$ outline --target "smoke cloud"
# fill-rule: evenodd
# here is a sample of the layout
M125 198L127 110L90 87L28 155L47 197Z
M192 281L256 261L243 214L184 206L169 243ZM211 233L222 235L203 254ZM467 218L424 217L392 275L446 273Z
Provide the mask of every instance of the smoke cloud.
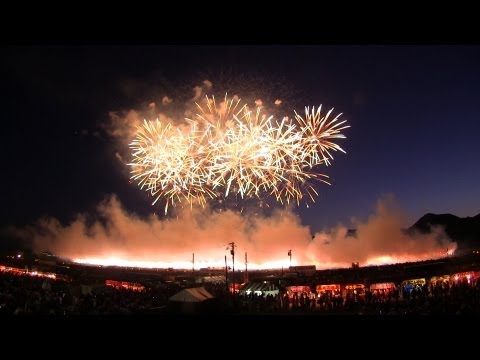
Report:
M164 124L168 123L182 131L189 132L188 123L186 118L192 118L199 110L197 104L206 109L206 95L213 96L212 90L215 85L209 80L205 80L198 85L191 88L192 93L185 98L175 98L165 95L159 98L159 102L152 101L148 102L138 109L110 111L108 121L100 125L106 134L114 140L114 148L112 154L122 161L128 162L131 157L129 145L135 137L138 128L145 120L149 121L158 119ZM221 94L215 98L220 114L226 111L224 99L225 94ZM264 102L258 98L254 102L255 106L264 108ZM242 98L237 95L233 95L233 99L236 100ZM277 99L275 102L277 108L281 101ZM267 113L274 109L264 109Z
M204 80L203 83L206 88L207 89L211 89L213 87L213 83L212 82L208 80Z
M185 122L185 116L193 116L192 110L196 111L195 102L203 101L202 96L213 87L213 83L208 80L204 80L202 84L193 88L193 98L189 99L186 103L178 102L176 107L172 105L174 99L166 95L162 97L160 101L162 106L158 107L155 101L149 102L143 109L116 111L110 111L108 121L101 125L103 130L110 136L118 140L121 146L125 147L125 144L129 144L135 136L137 127L145 120L153 120L158 119L163 122L168 122L176 126L182 126ZM158 108L162 108L160 112ZM125 148L120 151L125 151Z
M451 250L456 248L456 244L451 241L441 228L434 228L430 234L409 234L403 229L408 226L406 222L406 216L396 204L393 196L386 196L378 200L375 213L370 216L366 222L361 222L353 219L353 226L356 230L354 234L350 234L347 228L343 226L338 226L330 231L316 233L308 251L312 259L319 259L324 265L331 264L335 266L347 266L357 261L361 264L378 264L425 260L445 256L447 247Z
M144 219L127 211L114 194L99 204L92 220L92 214L79 214L68 225L61 224L56 218L46 217L29 227L15 230L16 235L32 242L36 251L49 250L59 255L75 259L94 259L101 264L105 259L120 259L124 261L155 263L159 266L187 266L194 252L197 267L222 266L226 255L230 256L225 244L235 241L237 254L242 260L244 252L248 253L249 267L289 267L288 251L292 249L292 265L315 265L319 268L347 267L357 260L361 265L423 260L445 256L445 248L454 246L440 228L427 235L414 234L410 237L401 228L405 226L404 217L391 198L379 199L376 210L366 222L355 221L356 235L350 236L347 227L341 225L312 235L309 227L302 225L298 216L292 210L278 209L268 216L250 215L228 210L220 212L205 208L197 208L180 210L177 218L160 219L154 214Z
M171 103L172 103L173 100L167 96L164 96L162 99L162 104L166 106L167 105Z
M132 110L125 112L109 112L110 121L102 126L107 133L107 134L115 138L119 138L123 142L128 141L134 137L137 129L143 119L142 115L138 112L134 110Z

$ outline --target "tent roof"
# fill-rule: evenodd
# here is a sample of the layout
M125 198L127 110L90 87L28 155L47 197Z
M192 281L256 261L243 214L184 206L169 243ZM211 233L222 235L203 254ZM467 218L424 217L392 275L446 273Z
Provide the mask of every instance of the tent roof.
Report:
M272 291L277 291L280 289L274 283L266 282L255 282L253 283L249 283L246 287L241 290L242 294L244 292L250 291L252 292L259 291L263 292Z
M200 302L214 298L204 287L199 287L197 288L190 288L182 290L168 299L171 301L184 302Z

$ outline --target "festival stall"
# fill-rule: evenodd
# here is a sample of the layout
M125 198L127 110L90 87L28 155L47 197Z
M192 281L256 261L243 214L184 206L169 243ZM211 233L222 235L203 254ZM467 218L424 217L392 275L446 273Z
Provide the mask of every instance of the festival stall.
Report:
M477 279L476 274L474 271L469 271L471 272L464 272L453 274L451 277L452 280L453 278L453 282L458 284L462 283L466 283L470 284L475 280ZM477 271L477 277L478 275L479 271L478 273Z
M316 289L317 295L317 303L321 306L329 307L327 306L333 306L333 303L340 303L341 297L341 284L326 284L324 285L317 285Z
M341 285L339 284L329 284L325 285L317 285L316 290L317 294L320 295L326 293L336 293L341 291Z
M448 284L452 281L450 280L452 280L450 275L444 275L442 276L435 276L430 279L430 284L433 286L438 286Z
M144 291L145 289L146 288L142 285L137 283L123 281L107 280L106 279L105 285L108 286L113 287L117 289L126 289L136 291Z
M477 287L479 283L480 285L480 271L475 271L474 274L473 282L472 283L473 285L477 285Z
M395 283L391 282L388 282L384 283L375 283L370 285L370 291L381 290L387 290L391 291L395 289Z
M388 296L396 289L396 287L395 283L391 282L387 282L383 283L375 283L370 285L370 291L371 293L374 298L380 298Z
M401 289L403 293L412 293L413 289L417 291L422 290L423 286L427 283L425 278L418 278L416 279L412 279L406 280L401 283Z
M233 293L237 293L238 294L241 288L242 284L238 283L230 283L229 286L229 292L233 294Z
M288 286L286 289L286 295L291 306L294 307L308 307L315 304L315 293L312 292L310 286L304 285L299 285L295 286Z
M345 298L350 296L357 297L364 297L365 295L365 285L363 284L349 284L344 286L344 290L343 294Z
M301 295L301 294L310 295L311 291L311 290L310 286L302 285L298 286L288 286L287 289L287 294L288 294L290 298Z
M279 289L277 285L268 281L263 281L261 282L254 282L246 284L243 288L240 289L239 294L242 295L249 295L253 293L254 295L263 296L273 295L274 296L279 294Z

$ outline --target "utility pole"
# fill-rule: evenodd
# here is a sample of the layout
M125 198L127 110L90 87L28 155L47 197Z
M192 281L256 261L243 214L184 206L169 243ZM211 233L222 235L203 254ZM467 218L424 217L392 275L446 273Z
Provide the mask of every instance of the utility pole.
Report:
M195 257L193 252L192 254L192 272L193 282L195 283L194 267L195 261Z
M231 242L226 245L230 246L226 248L229 249L230 247L230 253L232 256L232 279L233 289L233 293L235 293L235 278L234 280L235 272L234 264L235 258L235 246L236 248L235 242Z
M291 266L291 261L292 255L292 251L291 248L288 252L288 255L290 259L290 268Z
M248 281L248 275L247 260L247 252L245 252L245 273L244 282L247 283Z

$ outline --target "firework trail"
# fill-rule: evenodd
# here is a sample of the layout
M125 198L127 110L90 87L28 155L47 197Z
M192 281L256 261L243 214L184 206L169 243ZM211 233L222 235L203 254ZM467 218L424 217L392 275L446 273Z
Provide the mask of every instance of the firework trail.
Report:
M294 119L284 118L280 121L262 112L261 107L251 110L237 98L226 97L218 105L214 97L206 97L206 108L196 104L199 112L190 119L185 119L188 123L188 132L161 121L145 121L137 130L137 135L130 145L132 151L131 178L154 198L153 204L162 199L166 199L165 214L169 207L186 201L191 206L196 203L204 206L208 200L233 194L246 198L272 197L281 204L293 202L299 204L306 195L314 202L318 194L314 186L314 181L328 183L327 176L313 170L320 165L330 166L333 151L345 151L332 140L346 137L340 131L349 127L344 121L338 121L340 114L330 119L333 108L325 115L321 116L321 107L311 109L307 107L303 117L295 112Z

